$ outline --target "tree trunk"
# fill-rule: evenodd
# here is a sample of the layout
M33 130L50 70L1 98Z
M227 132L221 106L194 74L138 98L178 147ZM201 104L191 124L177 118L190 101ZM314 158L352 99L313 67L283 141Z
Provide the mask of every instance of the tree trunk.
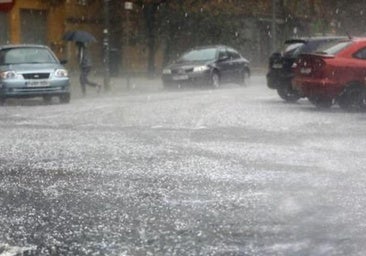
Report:
M155 17L157 9L157 4L151 3L145 5L144 11L144 15L147 31L147 37L148 59L148 75L152 77L155 73L155 49L156 39L155 34L156 30Z

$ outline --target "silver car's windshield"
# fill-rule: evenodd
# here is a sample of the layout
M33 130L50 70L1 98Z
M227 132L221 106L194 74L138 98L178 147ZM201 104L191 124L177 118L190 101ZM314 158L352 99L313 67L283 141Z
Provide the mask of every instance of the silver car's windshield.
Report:
M213 48L209 48L205 49L201 49L193 50L183 55L180 59L180 61L205 61L214 60L216 57L217 53L217 49Z
M31 48L28 47L24 48L17 48L5 49L1 51L0 52L0 65L16 64L29 63L56 63L57 61L55 58L47 49L43 48Z

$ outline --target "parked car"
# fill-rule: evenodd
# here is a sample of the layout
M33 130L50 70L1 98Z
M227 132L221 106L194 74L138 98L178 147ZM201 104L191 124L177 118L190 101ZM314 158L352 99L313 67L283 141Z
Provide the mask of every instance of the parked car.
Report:
M236 50L227 46L207 46L203 47L195 48L185 53L177 60L163 69L162 76L164 87L170 87L184 84L203 85L209 85L217 89L222 83L232 82L237 83L244 86L250 76L250 68L249 61L245 58Z
M58 96L61 103L68 103L70 99L69 79L67 70L63 66L64 62L61 63L51 49L43 45L2 45L0 48L0 103L4 103L7 98L38 97L43 97L44 101L49 102L53 96Z
M342 109L352 110L364 108L365 100L366 62L366 38L352 38L354 39L345 40L327 49L320 53L314 54L305 54L300 56L297 61L297 66L295 72L295 77L293 80L293 86L302 96L306 97L315 105L319 107L330 107L333 103L337 102Z
M294 74L294 65L295 61L300 54L316 52L335 44L341 40L347 39L345 37L312 37L308 38L302 38L286 40L280 52L276 52L271 55L269 59L268 72L266 76L267 80L267 86L272 89L276 89L280 97L286 101L290 102L294 102L301 98L297 91L293 90L291 85Z

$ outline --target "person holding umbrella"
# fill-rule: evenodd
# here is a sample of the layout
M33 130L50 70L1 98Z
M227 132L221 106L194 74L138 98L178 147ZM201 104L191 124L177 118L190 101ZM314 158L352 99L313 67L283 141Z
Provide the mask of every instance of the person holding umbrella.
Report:
M97 42L94 36L88 32L80 30L75 31L70 31L66 32L63 36L63 40L76 42L76 46L78 47L78 62L80 69L80 76L79 78L82 92L85 97L86 93L86 86L88 85L97 88L97 92L99 93L101 89L101 85L95 82L89 81L88 76L92 67L92 61L87 46L88 43L93 42Z
M79 42L77 40L76 44L78 48L78 61L80 69L80 77L79 77L82 93L84 97L86 94L86 86L88 85L97 88L97 92L99 93L101 89L101 85L95 82L89 81L88 76L91 70L92 66L92 61L87 47L87 43Z

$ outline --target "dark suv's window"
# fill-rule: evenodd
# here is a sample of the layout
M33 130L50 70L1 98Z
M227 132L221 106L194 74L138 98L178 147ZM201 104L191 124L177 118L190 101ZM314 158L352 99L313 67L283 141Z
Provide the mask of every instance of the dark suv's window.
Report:
M288 44L285 44L283 48L281 50L282 55L285 57L292 57L298 48L304 45L304 43L292 43Z

